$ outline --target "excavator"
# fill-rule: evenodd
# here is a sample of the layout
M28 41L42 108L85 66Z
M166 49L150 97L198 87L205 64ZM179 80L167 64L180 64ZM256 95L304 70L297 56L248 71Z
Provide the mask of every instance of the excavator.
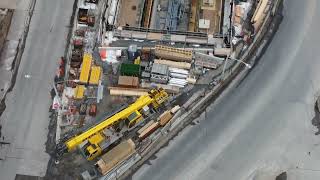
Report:
M85 157L89 161L94 159L103 153L106 148L110 145L109 137L106 132L107 132L109 128L117 126L118 128L120 124L125 124L129 128L133 128L136 124L144 119L144 115L146 115L144 110L151 108L156 109L166 101L169 97L165 90L161 88L152 90L146 95L140 96L135 102L127 107L107 118L98 124L74 136L62 139L57 145L56 152L57 158L61 157L65 153L73 151L79 147L82 153Z

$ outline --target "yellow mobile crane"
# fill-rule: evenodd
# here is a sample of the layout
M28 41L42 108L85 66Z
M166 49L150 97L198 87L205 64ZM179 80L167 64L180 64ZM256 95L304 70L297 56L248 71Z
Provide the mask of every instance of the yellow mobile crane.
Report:
M57 146L57 153L58 157L63 155L64 153L72 151L81 145L85 156L88 160L92 160L101 154L104 149L102 142L107 138L103 131L112 126L119 124L120 122L124 122L130 128L134 126L135 124L143 119L141 112L142 108L147 106L152 105L152 107L156 109L163 103L168 99L168 94L162 89L157 90L155 89L149 92L148 95L144 95L140 97L132 104L126 108L106 119L100 123L93 127L77 135L72 137L64 142L60 142Z

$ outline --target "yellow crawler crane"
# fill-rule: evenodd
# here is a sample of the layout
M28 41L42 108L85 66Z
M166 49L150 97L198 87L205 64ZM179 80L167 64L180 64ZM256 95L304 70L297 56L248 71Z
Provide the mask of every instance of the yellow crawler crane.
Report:
M150 91L147 95L140 96L135 102L119 112L106 119L100 123L93 127L85 131L80 134L73 137L64 142L59 143L57 147L57 153L58 157L67 152L73 151L74 150L81 145L81 149L84 153L85 157L89 160L93 160L103 152L104 148L102 144L107 138L104 133L106 129L112 126L115 126L121 122L125 122L126 125L130 128L134 126L135 124L143 119L141 112L142 108L147 106L151 106L156 109L163 103L168 99L168 94L162 89L155 89Z

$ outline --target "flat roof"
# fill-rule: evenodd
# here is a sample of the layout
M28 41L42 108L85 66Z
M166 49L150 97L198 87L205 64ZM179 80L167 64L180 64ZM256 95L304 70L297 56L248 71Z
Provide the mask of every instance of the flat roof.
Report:
M154 73L162 75L167 75L168 73L168 66L166 65L154 63L152 67L151 73Z

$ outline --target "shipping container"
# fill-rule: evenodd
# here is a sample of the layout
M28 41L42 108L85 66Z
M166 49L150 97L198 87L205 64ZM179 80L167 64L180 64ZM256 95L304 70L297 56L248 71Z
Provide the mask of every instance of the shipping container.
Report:
M168 74L168 65L154 63L152 66L151 73L153 74L157 74L167 76Z
M98 85L100 79L101 73L101 67L97 66L93 66L91 69L90 80L89 79L89 84L94 85Z
M183 69L175 68L170 67L169 70L169 72L174 73L176 73L188 75L189 73L189 71Z
M119 76L118 83L119 86L123 87L138 88L139 86L139 79L138 77L126 76Z
M170 73L170 77L175 78L186 79L188 75L177 73Z
M140 74L140 65L132 64L128 64L122 63L120 69L120 71L121 75L126 76L137 76L137 78Z
M162 126L164 126L171 120L172 116L171 112L167 110L168 111L166 111L162 114L159 116L159 124Z
M85 53L83 57L83 60L81 68L80 77L79 79L80 83L84 83L84 84L88 83L90 70L92 62L92 56L91 54Z

